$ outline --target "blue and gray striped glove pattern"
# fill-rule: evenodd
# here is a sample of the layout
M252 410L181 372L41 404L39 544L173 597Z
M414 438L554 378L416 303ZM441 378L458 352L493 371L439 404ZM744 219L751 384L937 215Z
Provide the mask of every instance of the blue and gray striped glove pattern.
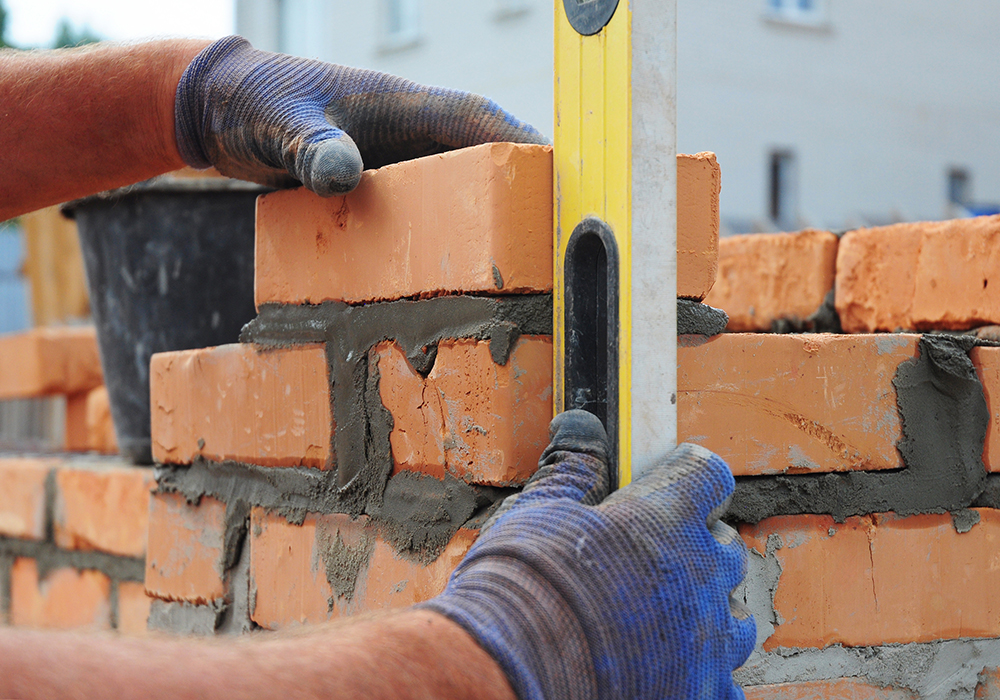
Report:
M176 90L175 125L179 151L185 162L198 169L214 166L225 175L279 187L302 184L317 194L327 196L349 192L359 183L362 170L457 148L498 141L543 144L549 141L531 126L518 120L490 100L466 92L420 85L392 75L256 50L244 38L233 36L218 40L199 53L185 71Z
M591 699L661 700L665 698L741 700L744 692L733 682L732 672L746 660L755 644L755 623L746 608L730 596L746 573L747 551L736 532L720 520L734 488L734 478L723 460L698 445L680 445L662 465L641 479L608 496L606 435L599 419L581 410L557 415L550 427L552 441L542 456L539 470L521 494L505 502L452 576L444 593L421 606L447 616L468 631L504 670L520 700Z

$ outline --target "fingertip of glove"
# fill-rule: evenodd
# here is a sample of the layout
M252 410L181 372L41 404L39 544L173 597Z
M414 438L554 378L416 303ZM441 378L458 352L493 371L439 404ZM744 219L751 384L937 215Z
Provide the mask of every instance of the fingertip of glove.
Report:
M549 428L550 444L543 455L543 462L547 455L559 451L569 451L593 455L606 462L608 460L609 448L607 433L600 419L593 414L583 410L575 409L558 414L551 422Z
M302 175L301 181L311 191L321 196L326 197L346 194L356 188L360 181L364 167L361 155L353 140L345 135L341 138L330 139L306 146L301 163L298 168Z

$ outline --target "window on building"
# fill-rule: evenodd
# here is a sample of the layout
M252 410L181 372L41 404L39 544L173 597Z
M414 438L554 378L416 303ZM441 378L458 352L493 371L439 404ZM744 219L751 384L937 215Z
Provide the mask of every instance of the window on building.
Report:
M964 168L951 168L948 172L948 198L950 203L962 206L967 206L972 202L971 185L971 178L968 171Z
M796 160L793 152L789 150L775 150L770 154L769 165L769 216L779 227L791 229L796 227L798 215L797 188L797 175Z
M415 41L419 34L420 0L385 0L385 35L389 44L402 44Z
M768 17L784 21L811 25L820 24L826 21L827 15L826 0L765 0L767 4L766 11Z

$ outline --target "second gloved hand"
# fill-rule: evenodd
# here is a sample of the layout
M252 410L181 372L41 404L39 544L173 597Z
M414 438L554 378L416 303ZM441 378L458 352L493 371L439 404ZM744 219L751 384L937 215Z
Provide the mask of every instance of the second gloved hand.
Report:
M755 626L747 610L729 595L745 575L747 551L735 531L719 520L735 485L729 469L721 459L698 445L680 445L660 467L608 497L606 436L599 419L581 410L558 415L551 424L552 441L542 457L539 470L522 493L504 503L453 575L444 593L422 605L452 619L467 631L499 662L520 700L604 698L619 699L707 698L733 700L744 696L731 677L754 648Z
M490 100L466 92L423 86L392 75L256 50L244 38L232 36L214 42L197 55L182 76L176 93L175 116L178 147L184 161L197 169L214 166L225 175L275 186L302 184L323 197L348 192L358 184L363 169L462 147L501 141L541 144L548 142L536 129L514 118Z

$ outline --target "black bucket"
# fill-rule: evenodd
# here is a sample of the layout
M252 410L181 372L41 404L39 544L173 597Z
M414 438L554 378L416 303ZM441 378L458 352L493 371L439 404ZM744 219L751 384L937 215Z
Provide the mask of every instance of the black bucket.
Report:
M221 178L174 178L170 176L74 202L63 209L77 220L91 305L119 448L123 456L136 464L151 464L149 365L152 353L208 347L237 341L242 326L254 317L254 246L255 198L268 189L249 183Z

